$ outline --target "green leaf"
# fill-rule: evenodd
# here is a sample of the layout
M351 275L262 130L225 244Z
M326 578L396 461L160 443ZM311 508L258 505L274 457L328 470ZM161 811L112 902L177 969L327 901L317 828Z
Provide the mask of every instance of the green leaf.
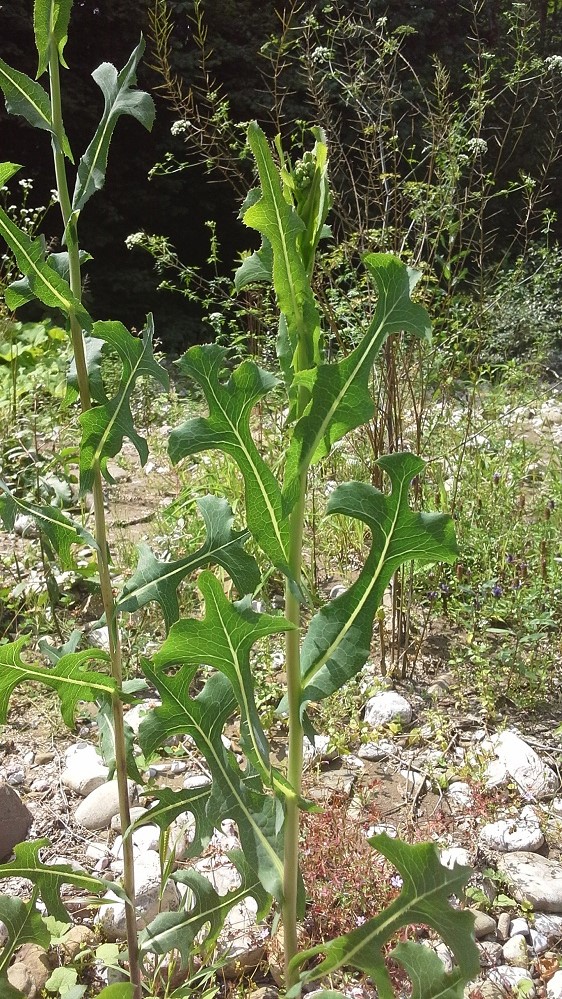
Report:
M70 317L74 316L84 329L91 330L92 320L80 302L73 294L67 282L46 262L43 242L40 237L33 240L12 222L4 210L0 208L0 234L15 256L19 269L28 279L33 293L41 302L49 307L60 309L64 314ZM9 309L15 308L18 301L17 290L12 297L9 287L5 289L4 298Z
M219 380L226 361L226 350L216 344L191 347L180 361L181 371L202 386L209 408L209 417L191 419L170 434L169 449L171 460L175 463L187 456L204 450L217 449L231 456L236 462L244 478L247 525L256 541L274 565L288 575L287 559L289 531L277 480L258 452L250 434L250 418L253 407L276 383L276 379L249 360L238 366L226 382Z
M7 111L12 114L22 116L34 127L48 131L54 136L50 98L41 85L24 74L12 68L0 58L0 85L5 97ZM63 131L63 153L73 162L70 147L65 133Z
M60 966L55 969L45 984L45 988L47 992L56 993L60 993L62 999L76 985L78 977L78 972L73 968ZM86 990L86 986L82 986L82 996Z
M237 532L233 530L234 515L230 506L226 500L209 495L199 499L196 504L205 522L207 534L205 542L199 550L178 560L168 562L158 561L147 545L138 545L139 558L136 570L126 584L116 603L117 612L133 612L151 601L159 603L164 614L165 623L167 631L179 617L177 589L182 580L189 574L211 564L219 564L228 572L240 594L253 593L260 581L259 568L254 558L244 550L243 545L249 535L248 531Z
M17 173L22 168L22 164L14 164L10 162L2 162L0 165L0 187L5 185L9 179Z
M291 624L282 617L255 613L251 608L249 595L234 604L226 598L221 583L210 571L200 573L197 584L205 600L205 615L203 619L182 619L174 624L160 651L154 657L154 665L162 670L177 665L198 667L205 664L221 671L231 683L241 712L241 740L246 755L268 786L276 783L285 788L285 782L275 781L270 762L268 742L262 728L254 697L254 684L250 661L250 652L254 644L262 638L291 630Z
M34 899L24 902L17 897L0 894L0 920L6 928L8 935L8 940L0 952L0 993L3 999L20 999L21 993L9 985L6 975L7 970L14 952L25 943L34 943L46 948L50 947L51 935L40 914L36 908Z
M371 254L364 258L364 263L377 284L378 298L374 317L365 335L356 348L345 358L337 363L320 365L314 369L299 373L296 377L296 383L305 386L311 393L311 400L304 414L295 425L285 467L284 498L290 508L298 495L298 484L303 470L329 453L334 443L342 438L351 430L365 423L374 415L374 404L369 389L369 382L374 361L389 334L404 330L422 336L429 336L430 326L428 315L422 306L411 302L410 294L419 276L391 254Z
M104 186L109 147L113 133L119 117L124 114L134 117L150 132L155 114L154 102L148 93L134 89L136 82L136 71L145 47L143 36L131 55L126 65L119 73L111 63L102 63L91 75L102 91L105 104L103 115L95 134L79 164L72 206L74 210L81 210L92 195Z
M372 535L371 549L359 577L343 594L323 607L312 620L302 646L303 704L322 699L337 690L359 670L369 655L374 614L382 602L384 591L396 569L411 558L421 564L443 561L452 562L457 552L452 519L448 515L413 512L408 508L408 488L413 478L421 472L425 464L422 459L410 454L395 453L378 459L377 463L389 476L393 488L388 496L366 483L351 482L338 486L330 496L326 512L357 518L368 526Z
M342 968L352 967L370 976L376 985L380 999L394 999L394 993L385 962L383 947L399 929L412 924L425 924L437 931L454 954L458 967L451 975L443 974L432 984L427 975L437 967L422 955L427 952L422 945L412 943L397 949L397 957L408 971L418 963L419 972L414 972L414 995L419 999L447 995L459 997L460 981L466 983L479 973L479 957L473 934L474 916L467 910L456 910L449 903L450 895L460 895L471 874L470 868L457 865L451 870L441 864L436 846L432 843L409 845L381 834L369 840L370 845L379 851L398 869L404 883L400 895L380 914L349 933L296 955L291 964L294 969L323 953L325 958L301 976L301 983L306 984L332 974Z
M118 885L92 876L85 872L77 872L68 864L47 865L42 863L39 857L39 851L50 844L48 838L31 842L19 843L14 849L15 858L7 863L0 865L0 879L9 878L21 878L29 880L37 887L48 912L61 922L71 922L70 917L60 897L62 885L69 884L94 896L110 890L126 901L126 895Z
M28 278L24 277L11 283L9 287L10 294L11 308L14 310L33 300L35 296ZM69 281L69 272L68 253L64 250L63 252L48 254L46 258L46 263L50 267L66 281ZM82 264L93 258L86 251L80 250L79 255L80 263Z
M40 532L45 535L53 549L59 556L61 567L65 569L76 568L76 563L71 551L72 544L88 544L93 551L97 550L97 544L92 535L80 525L67 516L59 509L53 506L37 505L18 498L10 491L5 483L0 478L0 516L7 531L13 530L16 517L19 512L32 517Z
M266 241L261 251L263 256L269 244L273 253L273 281L279 308L285 319L288 337L294 355L299 347L300 356L297 368L306 368L319 361L320 321L310 283L303 260L301 242L307 236L305 223L284 197L280 179L266 137L256 122L250 124L248 131L248 141L257 165L261 188L261 198L249 206L242 217L246 225L259 231Z
M104 988L98 995L98 999L134 999L134 987L132 983L127 982L125 983L115 983Z
M230 681L221 673L212 674L202 691L193 699L188 695L197 667L184 666L172 676L152 670L146 663L143 668L148 680L157 688L163 704L152 710L140 724L139 740L146 757L174 734L190 735L207 762L212 778L212 791L207 807L207 816L216 828L227 817L236 822L243 851L251 868L255 870L266 891L277 898L281 897L283 870L281 858L283 817L281 805L275 798L256 789L256 779L250 779L249 771L241 772L233 753L225 749L221 737L225 723L237 704Z
M179 950L182 968L186 966L190 959L195 941L203 928L207 926L203 946L208 954L215 944L230 908L252 896L258 905L257 920L263 919L270 908L271 898L263 889L258 878L248 865L241 851L230 851L229 856L241 875L241 886L223 895L218 895L209 880L193 870L177 871L172 878L190 889L192 904L180 911L163 913L157 916L139 936L140 952L163 955L172 950Z
M28 639L21 638L11 643L0 646L0 724L6 724L10 696L16 686L23 682L33 681L40 682L56 692L61 702L61 714L68 727L73 728L76 706L79 701L93 701L97 698L111 698L116 690L116 684L112 678L97 672L89 672L83 669L83 664L91 659L109 662L109 655L101 649L89 649L79 652L69 653L61 657L53 668L47 669L37 666L29 666L21 660L20 652Z
M143 466L148 458L148 444L136 431L130 405L131 396L139 376L154 377L164 388L168 387L169 380L167 372L154 359L152 345L154 329L152 316L148 315L142 339L133 337L120 322L96 322L93 327L94 337L108 343L118 355L122 365L122 371L118 390L112 399L81 414L82 438L80 453L80 483L83 493L92 489L95 470L98 462L106 480L114 482L107 470L107 460L120 452L125 437L129 438L136 448Z
M208 844L213 832L213 824L207 816L207 809L211 793L211 782L199 787L178 791L169 788L151 789L150 795L156 799L157 805L152 805L147 813L139 817L126 832L124 839L135 829L147 824L156 824L164 833L175 819L186 812L192 813L195 823L194 837L187 852L187 857L200 856Z
M432 999L436 997L440 999L463 999L466 980L460 969L455 969L450 973L446 973L443 963L435 952L429 948L422 948L417 944L409 941L398 944L392 953L392 958L402 965L408 974L413 984L412 999Z
M108 346L105 341L91 336L86 336L84 340L85 356L91 399L100 404L106 404L108 400L104 387L101 367L103 350ZM78 398L79 390L75 359L73 355L69 365L67 377L67 399L74 402L74 398Z
M34 0L34 24L35 42L39 57L37 79L48 67L51 38L56 45L61 65L68 69L63 54L68 35L68 27L73 0Z

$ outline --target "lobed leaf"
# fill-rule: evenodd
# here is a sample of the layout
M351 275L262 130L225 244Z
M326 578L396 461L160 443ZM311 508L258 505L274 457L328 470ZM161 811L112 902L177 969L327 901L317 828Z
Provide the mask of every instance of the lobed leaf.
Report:
M150 314L141 340L131 335L121 323L112 321L96 322L93 327L94 337L109 344L117 354L123 366L118 390L113 398L82 413L80 419L82 430L82 439L80 451L80 485L83 492L89 491L93 486L95 468L98 464L107 481L113 481L107 470L107 460L120 452L125 436L134 444L143 466L148 458L148 447L146 441L136 431L130 405L131 394L139 377L149 376L154 378L167 389L169 381L167 372L155 361L152 349L154 326Z
M174 624L159 653L154 656L154 663L160 670L179 665L198 667L205 664L218 670L229 679L241 713L241 741L247 757L269 787L274 782L285 788L285 783L272 772L267 739L263 730L254 699L254 683L250 662L250 652L254 644L262 638L275 634L283 633L292 628L291 624L282 617L255 613L250 607L250 595L233 604L226 598L221 584L211 572L205 571L199 577L197 583L205 602L205 615L203 619L182 619Z
M212 789L205 814L216 828L227 817L236 822L243 851L250 866L257 874L266 891L277 898L281 897L283 870L281 858L283 813L280 803L272 796L262 793L248 771L241 773L233 753L226 751L221 738L224 725L237 704L231 683L222 673L212 674L199 694L192 699L188 693L197 667L185 666L169 677L162 671L154 671L146 663L143 667L147 679L158 689L163 705L152 710L142 722L139 731L139 740L146 757L174 734L190 735L205 759L212 777Z
M407 453L396 453L378 459L377 464L388 474L393 489L388 496L366 483L350 482L336 488L329 498L327 512L354 517L368 525L372 535L371 548L359 577L344 593L323 607L312 619L302 647L303 704L322 699L337 690L359 670L369 655L374 614L382 602L384 591L396 569L405 562L413 559L422 564L440 561L453 561L457 552L452 519L448 515L413 512L408 506L408 489L412 480L424 467L423 459Z
M151 789L150 795L156 799L157 804L151 806L148 812L138 818L127 831L124 838L136 829L147 824L156 824L163 832L168 829L173 821L181 815L187 812L191 813L195 822L194 836L187 852L187 857L200 856L208 844L213 832L213 824L206 813L211 793L211 782L201 786L177 791L170 788Z
M67 69L63 54L68 35L68 28L73 0L34 0L34 24L35 42L39 57L37 79L46 70L49 60L49 51L51 39L55 42L60 62Z
M167 631L179 617L177 589L183 579L189 574L211 564L219 564L228 572L240 594L252 593L260 582L260 571L255 559L242 547L249 535L248 531L237 532L233 530L234 515L228 502L224 499L209 495L199 499L196 504L204 519L207 535L203 546L195 552L178 560L164 562L156 559L149 547L143 544L138 546L139 557L136 570L125 585L116 605L117 612L132 612L154 600L162 607Z
M226 382L219 380L226 362L226 350L219 345L207 345L191 347L180 361L181 371L202 386L209 408L209 417L191 419L170 434L169 453L174 464L189 455L206 450L217 449L231 456L236 462L244 479L246 516L247 525L257 543L275 566L288 575L288 553L289 529L277 480L258 452L250 432L250 418L253 407L276 383L275 378L250 361L245 361L238 366Z
M272 276L279 307L286 324L286 331L293 357L299 349L298 368L306 368L319 361L320 321L302 253L302 242L307 240L306 226L303 220L285 198L279 176L264 133L255 122L250 124L248 131L248 141L256 162L261 186L261 197L256 201L254 197L242 216L245 224L259 231L265 240L257 260L266 264L270 247L273 255ZM246 264L246 271L238 276L238 288L247 280L248 268ZM287 368L283 371L287 378Z
M11 308L14 310L31 301L35 298L29 279L27 277L23 277L13 282L9 285L10 294ZM69 271L68 252L63 251L61 252L48 254L45 259L46 264L50 267L66 281L69 282ZM92 259L92 256L85 251L81 250L79 253L80 264Z
M3 91L6 102L6 108L9 113L23 117L34 127L48 131L54 136L51 107L49 96L40 84L21 72L15 70L0 58L0 87ZM64 154L73 162L70 147L65 132L62 136Z
M97 550L97 543L89 532L54 506L33 504L14 495L0 478L0 517L7 531L13 531L17 514L21 511L24 515L32 517L38 529L48 540L53 549L58 555L63 569L76 568L76 563L71 551L72 544L87 544L93 551Z
M101 649L89 649L79 652L68 653L60 657L54 667L47 669L33 665L27 665L21 658L20 653L27 641L24 637L0 647L0 724L5 724L8 712L9 700L14 689L22 682L33 681L41 683L55 691L60 700L61 714L68 727L73 728L76 706L79 701L93 701L100 698L107 699L115 695L116 687L114 679L97 672L89 672L83 668L83 664L90 660L109 662L109 655Z
M98 999L134 999L134 985L129 982L117 982L119 983L114 983L102 989L98 996Z
M271 898L263 889L259 880L251 869L240 851L230 851L229 858L239 871L241 878L240 886L224 895L219 895L209 880L194 870L181 870L172 875L174 880L189 888L187 898L191 898L191 904L178 911L159 914L139 936L140 953L154 953L162 956L172 950L179 951L182 967L186 967L191 957L194 945L202 930L206 928L203 945L208 954L217 940L228 912L247 897L253 897L258 906L257 919L263 919L271 906Z
M33 294L46 306L59 309L70 318L74 316L84 329L91 330L92 320L81 303L73 294L68 284L46 261L43 241L39 237L33 240L22 230L12 222L4 210L0 208L0 234L13 253L20 270L28 280ZM9 286L4 293L5 302L10 309L17 307L19 300L17 290L12 294Z
M369 843L386 857L398 869L403 881L402 891L396 900L377 916L349 933L296 955L291 964L294 969L320 954L326 955L314 968L301 974L302 985L332 974L342 968L352 967L370 976L376 986L380 999L393 999L394 993L384 958L383 947L399 929L412 924L425 924L436 930L454 954L458 967L450 974L445 974L440 961L441 972L435 980L436 963L424 956L428 951L420 944L401 945L391 952L412 975L415 999L429 999L439 996L461 999L463 985L479 973L479 957L473 934L474 917L469 911L454 909L448 902L452 895L460 895L471 873L470 868L456 865L451 870L441 865L436 845L431 843L410 845L381 834L370 839Z
M7 970L15 951L25 943L34 943L47 949L50 945L51 935L35 905L35 899L24 902L17 897L0 894L0 921L4 924L9 938L0 952L0 993L3 999L21 999L22 994L8 983Z
M68 884L94 895L110 890L126 902L127 896L117 884L97 878L85 872L77 872L68 864L45 865L39 858L39 851L50 844L48 838L31 842L20 843L14 847L14 860L0 865L0 880L7 878L21 878L29 880L36 886L49 914L59 921L69 923L71 919L60 897L61 887Z
M316 368L297 374L296 382L305 386L311 394L311 400L305 412L295 425L286 461L283 494L288 506L292 507L298 494L298 485L304 469L328 455L334 443L342 438L351 430L365 423L374 415L374 404L369 389L369 382L374 361L389 334L404 330L420 336L429 336L430 326L428 315L422 306L410 301L410 294L420 276L391 254L370 254L364 258L364 263L377 284L378 298L374 317L365 335L356 348L346 357L337 363L320 365Z
M154 102L148 93L134 89L136 82L136 71L145 47L143 36L131 55L126 65L119 73L111 63L102 63L91 75L102 91L105 104L102 118L93 138L79 163L72 205L74 210L81 210L92 195L104 186L109 147L114 130L120 115L129 115L136 119L150 132L155 116Z

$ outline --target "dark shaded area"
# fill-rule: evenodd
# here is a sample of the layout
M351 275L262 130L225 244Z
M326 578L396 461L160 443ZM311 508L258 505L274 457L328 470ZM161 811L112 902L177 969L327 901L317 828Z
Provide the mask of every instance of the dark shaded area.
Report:
M148 180L149 169L170 150L182 158L185 154L182 139L169 134L175 114L156 91L157 118L150 136L131 118L120 118L112 144L105 190L88 202L80 222L81 243L95 258L87 268L87 303L96 318L119 318L129 326L140 328L149 309L155 313L157 335L168 348L178 348L202 336L198 311L178 296L156 291L159 279L147 254L127 251L124 237L140 229L168 236L185 263L205 267L209 245L204 223L208 217L216 220L224 270L231 269L240 250L255 242L237 220L240 199L226 182L211 182L202 167ZM147 26L149 0L75 0L66 55L73 75L63 73L63 96L67 131L77 160L97 127L103 104L102 95L90 75L101 61L110 61L121 69ZM281 2L256 5L252 0L207 0L205 9L212 55L209 69L230 98L233 117L239 121L254 117L266 124L270 117L272 99L263 82L265 63L258 53L262 44L278 30ZM417 31L407 41L406 52L422 81L430 79L434 54L450 69L453 87L457 82L472 24L468 6L444 0L401 0L395 3L372 0L374 13L388 16L390 25L409 24ZM0 108L0 132L3 158L23 163L25 176L34 177L33 201L43 200L54 185L48 135L7 114ZM0 8L0 53L8 63L34 77L36 66L32 29L32 0L12 0ZM174 69L188 84L196 79L197 53L189 36L188 16L193 12L193 0L170 0L176 21L173 48ZM539 19L543 52L553 51L560 38L561 4L535 0L533 6ZM289 92L284 109L285 123L310 116L303 83L295 70L285 79ZM488 0L481 16L482 32L492 48L502 44L501 4ZM144 61L138 85L153 92L160 81ZM60 240L61 228L54 209L47 219L47 238ZM299 16L310 10L321 18L323 4L305 2ZM534 150L529 146L519 152L520 168L525 169Z

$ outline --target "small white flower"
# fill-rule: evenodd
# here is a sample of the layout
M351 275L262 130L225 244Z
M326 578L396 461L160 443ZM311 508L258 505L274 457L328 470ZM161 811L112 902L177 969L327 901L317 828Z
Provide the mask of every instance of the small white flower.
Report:
M562 55L551 55L546 58L544 62L545 66L548 71L554 72L562 74Z
M316 46L311 53L311 60L314 62L323 62L329 60L331 56L331 50L324 46Z
M479 156L483 155L487 152L488 146L485 139L478 137L474 137L468 141L467 146L468 152L474 156Z
M170 131L173 136L178 136L189 132L192 127L192 125L190 121L186 119L180 119L173 122L171 126Z
M137 246L142 245L145 238L145 234L143 231L141 231L128 235L125 239L125 243L126 247L130 250Z

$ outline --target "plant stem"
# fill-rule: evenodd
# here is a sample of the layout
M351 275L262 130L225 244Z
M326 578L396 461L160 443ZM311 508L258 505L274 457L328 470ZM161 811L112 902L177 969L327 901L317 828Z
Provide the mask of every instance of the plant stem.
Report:
M288 580L285 590L285 616L297 628L286 633L286 665L289 725L288 748L288 779L295 794L286 802L284 854L283 922L285 974L285 985L288 989L297 981L298 975L289 973L289 963L298 950L297 932L300 813L299 802L301 795L303 759L303 728L301 716L302 683L300 661L300 602ZM306 470L301 477L299 497L290 516L290 537L289 566L294 584L300 588L302 571L302 546L306 489Z
M102 480L99 461L94 469L93 495L98 568L103 605L108 628L111 670L118 689L112 703L115 740L115 754L121 826L125 830L130 824L130 816L123 714L123 705L119 695L122 684L122 659L120 638L110 571ZM59 60L56 42L51 37L49 68L53 127L54 133L52 143L57 189L65 231L69 263L69 283L75 297L81 301L81 279L79 249L75 219L73 219L62 146L63 127L61 105ZM123 844L124 875L123 879L124 889L131 902L126 905L126 919L129 971L135 999L141 999L142 993L135 910L134 906L135 892L132 837L128 837ZM81 406L83 412L92 408L82 329L75 316L71 315L70 324Z

